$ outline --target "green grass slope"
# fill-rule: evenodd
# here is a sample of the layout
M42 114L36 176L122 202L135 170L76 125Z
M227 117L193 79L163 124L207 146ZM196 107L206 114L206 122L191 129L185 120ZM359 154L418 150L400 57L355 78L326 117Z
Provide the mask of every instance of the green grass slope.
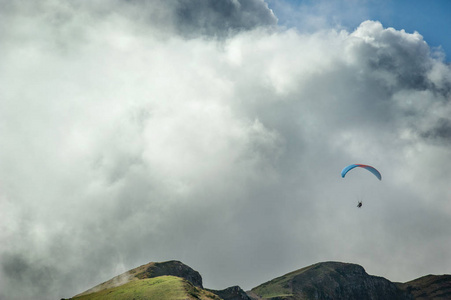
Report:
M277 297L282 298L293 296L292 286L291 282L294 277L303 273L315 267L315 265L312 265L281 276L263 284L252 289L252 293L259 296L264 299L268 299Z
M119 286L106 289L100 291L71 298L71 300L140 300L151 299L158 300L185 300L190 299L213 300L222 300L219 297L205 290L194 286L186 280L175 276L161 276L159 277L139 280L135 280Z

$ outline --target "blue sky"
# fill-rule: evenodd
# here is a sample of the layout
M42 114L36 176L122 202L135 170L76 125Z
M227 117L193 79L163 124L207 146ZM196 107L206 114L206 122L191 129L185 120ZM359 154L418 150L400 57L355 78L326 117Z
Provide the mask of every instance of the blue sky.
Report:
M269 5L279 19L279 24L283 24L289 27L297 27L302 31L304 26L308 30L315 30L320 26L341 26L348 30L356 28L361 22L369 19L380 21L384 27L393 27L398 30L404 29L407 33L412 33L417 30L424 38L427 43L433 48L441 46L445 52L447 62L451 61L451 38L449 31L451 28L451 1L445 0L435 0L431 1L423 0L399 0L395 1L391 0L378 1L370 0L340 0L336 1L322 0L317 1L309 0L286 0L286 2L275 0L268 0ZM307 15L310 20L315 16L316 26L309 23L306 24L304 19ZM285 5L291 5L295 8L290 11Z

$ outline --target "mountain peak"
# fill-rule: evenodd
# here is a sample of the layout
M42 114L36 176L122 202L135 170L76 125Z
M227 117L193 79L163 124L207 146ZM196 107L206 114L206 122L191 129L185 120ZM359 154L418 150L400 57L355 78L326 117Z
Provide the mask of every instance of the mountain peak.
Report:
M293 299L373 299L409 299L409 297L393 283L384 278L370 275L367 274L362 266L350 263L332 262L322 262L298 270L272 280L252 289L251 293L261 298L278 299L282 298Z
M165 275L174 276L178 277L183 278L190 282L197 287L203 288L202 283L202 278L200 274L195 270L179 261L171 260L172 261L160 262L155 262L145 265L144 264L145 268L139 267L135 275L134 276L139 279L152 278Z
M173 276L182 278L186 280L196 287L203 288L201 275L195 270L179 261L171 260L172 261L160 262L151 262L149 263L130 270L115 277L84 292L76 296L80 296L89 294L111 288L117 287L123 285L132 281L153 278L161 276Z

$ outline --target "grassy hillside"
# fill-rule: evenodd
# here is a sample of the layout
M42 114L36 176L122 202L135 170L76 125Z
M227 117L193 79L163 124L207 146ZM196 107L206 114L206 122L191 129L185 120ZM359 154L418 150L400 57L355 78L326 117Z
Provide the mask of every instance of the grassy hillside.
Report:
M398 283L398 285L401 289L405 290L414 296L414 299L422 300L431 299L451 299L451 275L429 275L404 283Z
M303 273L315 267L315 264L295 271L274 279L259 286L251 290L253 293L258 295L263 298L281 297L281 298L293 296L292 290L292 286L291 282L294 277Z
M194 286L202 289L202 277L198 272L178 261L157 262L152 262L130 270L96 286L77 295L74 298L113 288L118 287L131 282L146 279L154 278L162 276L173 276L185 279Z
M173 276L161 276L159 277L132 281L120 286L110 288L89 294L81 295L70 299L75 300L101 300L105 299L114 300L139 300L149 299L170 300L200 299L205 300L220 300L219 297L209 292L197 287L195 287L189 282L181 278Z

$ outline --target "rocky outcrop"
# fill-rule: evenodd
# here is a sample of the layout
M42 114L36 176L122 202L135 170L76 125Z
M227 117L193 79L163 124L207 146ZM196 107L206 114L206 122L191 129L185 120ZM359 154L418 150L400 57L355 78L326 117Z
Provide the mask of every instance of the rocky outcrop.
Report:
M151 278L168 275L183 278L190 282L197 287L203 288L202 283L202 278L200 274L195 270L179 261L172 260L174 261L161 262L159 263L151 263L145 266L144 270L140 272L137 272L134 276L139 279Z
M402 300L413 299L412 297L385 278L368 275L362 266L354 264L335 262L326 262L313 265L282 276L253 289L252 292L259 297L267 299L337 299L358 300L362 299L379 300L391 299L396 300Z
M206 289L209 291L219 296L221 299L226 300L252 300L246 293L246 292L242 290L239 286L235 286L222 290L216 290Z

